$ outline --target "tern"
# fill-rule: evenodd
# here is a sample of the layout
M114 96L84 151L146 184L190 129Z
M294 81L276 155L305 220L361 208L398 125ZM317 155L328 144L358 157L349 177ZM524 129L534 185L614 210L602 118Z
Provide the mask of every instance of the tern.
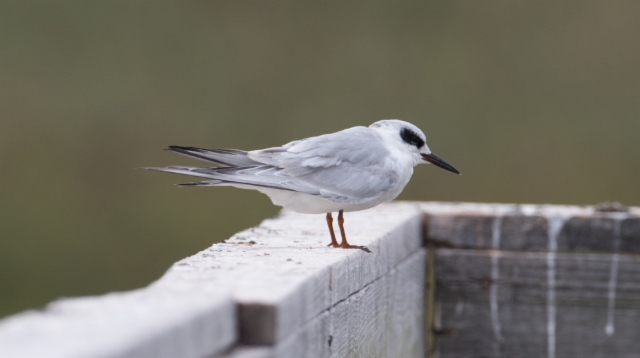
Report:
M148 167L144 169L173 173L205 178L205 181L177 184L182 187L227 186L256 190L269 196L273 204L299 213L310 214L325 214L332 242L328 246L346 249L359 249L370 253L367 247L348 244L344 228L344 212L364 210L395 199L408 183L413 173L413 168L419 164L431 164L457 174L461 173L445 160L431 152L426 143L426 136L417 126L401 120L379 120L368 127L360 126L350 128L337 132L294 141L282 146L250 151L231 149L207 149L171 145L167 150L209 162L216 167L188 167L184 166ZM338 243L333 228L332 212L338 212L338 222L342 243Z

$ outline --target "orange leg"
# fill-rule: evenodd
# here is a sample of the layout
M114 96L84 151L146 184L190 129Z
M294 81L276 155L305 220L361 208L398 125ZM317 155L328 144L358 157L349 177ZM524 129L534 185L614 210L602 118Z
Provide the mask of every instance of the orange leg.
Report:
M344 228L344 223L343 210L339 210L338 222L342 238L342 241L339 246L340 248L349 249L359 249L369 253L371 253L371 251L367 248L365 246L361 246L351 245L347 242L347 240Z
M331 213L327 213L326 218L327 224L330 232L331 238L331 243L326 246L336 247L340 247L336 239L332 224L333 223L333 219Z

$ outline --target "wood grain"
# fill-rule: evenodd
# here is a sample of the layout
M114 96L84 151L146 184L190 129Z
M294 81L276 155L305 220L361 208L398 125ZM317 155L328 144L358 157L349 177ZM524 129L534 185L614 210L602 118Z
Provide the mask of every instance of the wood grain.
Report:
M640 208L631 208L626 212L598 212L592 207L455 203L394 203L346 215L346 228L350 243L369 247L374 252L328 248L329 236L323 215L304 215L285 212L173 265L159 280L140 290L100 296L59 300L42 311L24 313L0 321L0 357L211 357L246 358L289 357L421 357L426 353L425 342L434 342L435 353L440 357L636 357L640 351L640 214ZM433 268L429 274L432 279L429 304L425 304L425 269ZM423 245L429 246L433 259L427 267ZM429 325L435 329L425 332L425 307L429 307Z
M441 249L436 252L437 287L439 314L437 349L440 357L462 357L466 356L499 357L612 357L635 356L640 350L640 280L640 255L572 254L559 253L554 256L554 286L550 287L549 253ZM549 307L549 291L553 289L554 305ZM491 272L496 265L499 273L497 280ZM617 260L617 272L612 276L612 266ZM613 324L613 329L608 331L607 324ZM497 309L492 315L492 302Z
M189 288L174 286L167 282L161 287L153 286L139 290L121 293L113 293L101 296L64 299L52 303L43 310L25 312L0 321L0 357L39 358L74 358L97 357L132 358L174 357L197 358L219 354L230 348L237 339L236 330L235 307L228 292L194 287Z
M497 204L493 205L464 203L456 204L424 203L422 207L425 214L424 227L425 237L429 244L442 247L470 249L496 249L514 251L534 251L543 252L548 250L549 234L549 220L563 220L557 239L557 252L578 252L627 253L640 254L640 208L630 208L629 212L598 212L592 207L533 205L517 205ZM501 237L498 248L492 245L496 235Z
M264 358L275 357L282 358L363 357L424 357L424 318L423 313L426 255L425 249L420 249L387 273L331 307L305 324L303 328L271 347L254 348L243 346L230 353L226 358Z
M370 210L350 213L344 218L350 243L367 246L372 250L371 254L358 250L337 249L326 246L330 239L323 215L308 215L284 212L277 218L265 220L258 226L237 234L222 244L217 244L206 250L175 264L165 276L181 282L229 290L239 305L240 317L240 342L249 345L274 345L295 332L312 318L388 272L420 247L422 242L421 223L421 213L416 203L396 203L379 206Z

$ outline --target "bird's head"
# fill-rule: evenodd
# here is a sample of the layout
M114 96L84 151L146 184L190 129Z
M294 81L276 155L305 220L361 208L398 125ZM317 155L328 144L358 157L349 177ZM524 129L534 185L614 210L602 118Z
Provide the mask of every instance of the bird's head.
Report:
M414 161L414 165L421 164L433 164L439 167L460 175L460 172L443 159L431 152L426 143L426 137L420 129L411 123L395 119L390 120L382 120L374 123L369 127L380 133L384 140L389 144L412 157Z

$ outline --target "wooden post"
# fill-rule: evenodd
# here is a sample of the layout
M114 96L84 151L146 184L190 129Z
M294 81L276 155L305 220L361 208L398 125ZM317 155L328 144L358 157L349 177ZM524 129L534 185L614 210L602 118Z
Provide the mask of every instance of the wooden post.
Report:
M439 358L452 357L622 357L633 356L640 352L640 318L640 209L632 208L627 212L599 212L591 207L427 203L422 206L428 215L425 223L427 242L439 247L435 252L437 299L440 315L435 352Z

